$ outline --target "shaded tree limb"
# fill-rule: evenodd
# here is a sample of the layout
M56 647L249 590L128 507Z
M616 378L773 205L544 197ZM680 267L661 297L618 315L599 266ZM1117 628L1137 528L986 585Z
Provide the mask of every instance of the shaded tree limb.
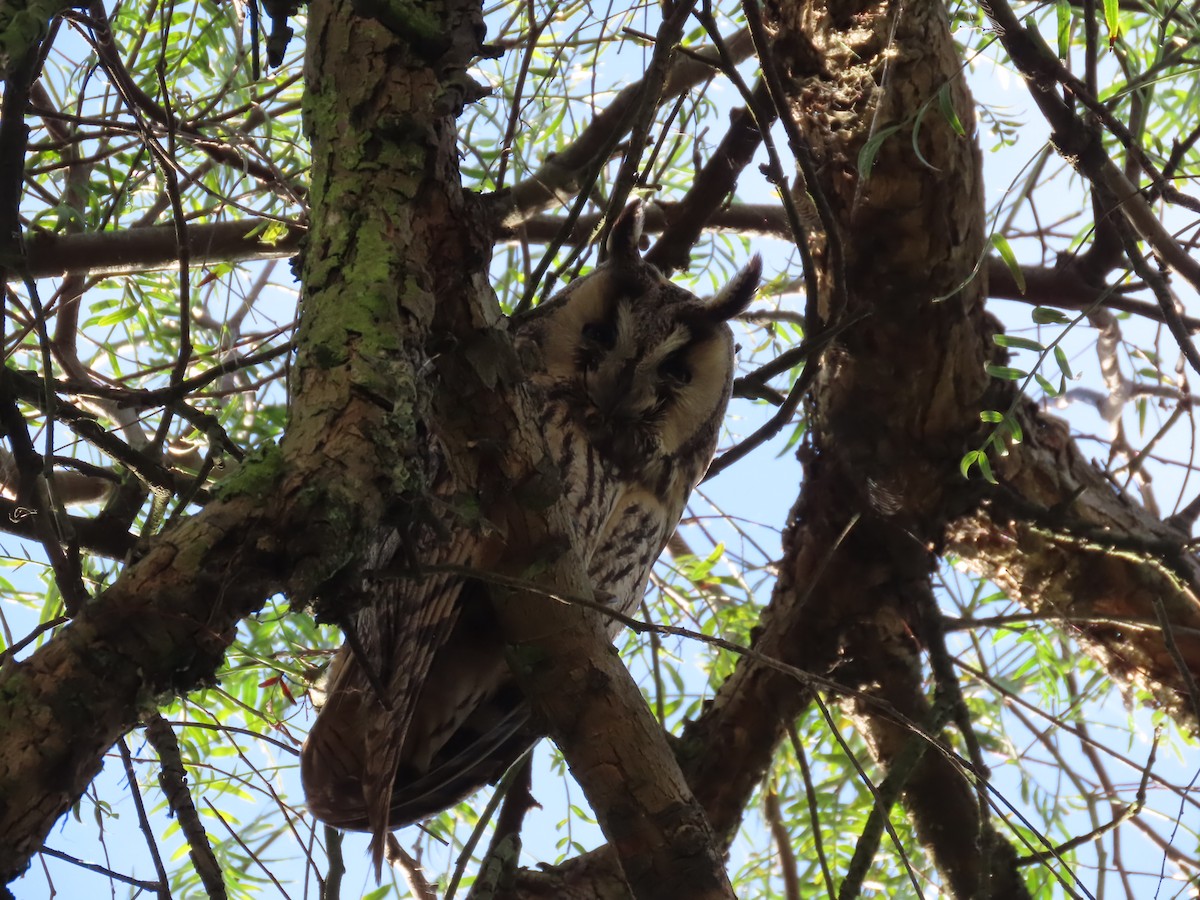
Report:
M762 141L760 126L748 108L740 108L731 113L730 126L714 153L697 174L685 196L676 204L665 205L655 204L656 209L662 210L669 224L664 228L661 237L647 252L644 258L665 273L688 268L691 250L716 211L734 190L740 173L751 161ZM775 113L774 107L767 105L768 96L761 83L756 89L757 106ZM771 119L761 125L770 128Z
M111 276L173 268L178 265L178 248L174 227L169 224L120 230L69 235L33 233L26 240L30 276L36 278L85 273L96 276ZM197 266L295 256L307 228L294 222L262 218L249 218L213 224L191 225L186 231L191 264Z
M178 263L175 234L171 226L149 226L118 231L62 235L38 233L27 236L28 268L34 279L74 274L117 275L174 268ZM295 257L307 228L278 220L249 218L211 225L197 224L188 227L188 243L193 266ZM989 256L984 264L990 297L1064 309L1086 310L1107 290L1088 282L1070 265L1055 266L1021 265L1022 288L1007 265L999 256ZM704 229L791 239L783 208L772 204L733 204L710 211L704 221ZM1132 313L1154 321L1166 321L1160 305L1111 291L1101 305L1115 311ZM655 201L645 206L645 234L663 233L669 221L682 219L682 208L675 202ZM561 232L563 218L551 215L536 215L521 222L520 232L530 241L547 242ZM600 222L597 215L581 215L568 233L566 243L576 245L586 244ZM1200 332L1200 318L1183 315L1182 320L1189 333ZM513 237L515 230L501 227L496 235L501 240Z
M570 147L546 160L537 172L513 185L510 190L493 197L489 214L501 227L515 228L533 213L554 205L566 203L578 194L582 176L604 162L613 139L627 132L648 88L646 82L638 81L621 90L605 108L595 116ZM660 100L670 100L714 75L718 62L714 56L710 62L702 61L701 53L695 52L677 56L661 89ZM743 31L728 40L738 60L746 59L753 49L747 32Z
M1187 253L1167 230L1137 186L1133 184L1104 151L1096 131L1086 125L1066 99L1057 92L1060 83L1104 121L1107 128L1120 138L1130 154L1140 152L1111 115L1065 67L1050 50L1034 29L1024 29L1005 0L988 0L981 5L994 24L1006 51L1030 84L1031 95L1052 129L1052 140L1060 153L1106 197L1106 205L1119 209L1164 262L1200 291L1200 264ZM1149 177L1162 180L1153 167L1144 161L1141 166Z
M1178 719L1195 728L1193 680L1200 669L1200 566L1189 549L1187 536L1150 515L1146 510L1116 490L1070 440L1065 424L1037 412L1031 403L1021 402L1014 411L1025 432L1024 443L1011 447L1011 456L999 461L998 474L1005 488L979 510L951 524L948 546L974 571L984 574L1035 614L1081 616L1074 633L1114 677L1141 686ZM1174 635L1167 643L1160 629L1122 627L1122 620L1163 622L1163 615Z

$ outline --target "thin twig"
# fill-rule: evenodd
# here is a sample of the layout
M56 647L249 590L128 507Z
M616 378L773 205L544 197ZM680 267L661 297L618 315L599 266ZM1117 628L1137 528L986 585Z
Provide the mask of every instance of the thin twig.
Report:
M146 840L150 855L159 880L159 887L156 892L160 900L170 900L169 879L158 848L156 839L147 817L131 756L126 740L122 737L117 744L122 761L130 793L133 800L140 827Z
M146 891L158 892L161 887L159 883L136 878L122 874L99 864L85 862L75 857L57 850L44 846L39 849L39 854L61 860L112 879Z
M796 731L795 723L789 719L785 725L793 751L797 759L804 784L810 823L810 832L828 897L832 900L838 895L825 851L821 830L820 810L810 768L804 748Z
M208 799L204 798L205 804L218 819L227 832L256 865L264 872L285 900L290 900L290 896L268 866L264 864L253 850L247 846L235 829L231 827L221 812Z
M456 861L454 872L445 894L444 900L452 900L474 850L500 804L520 774L521 764L532 751L531 747L514 766L509 768L493 792Z
M864 826L838 893L838 900L851 900L858 895L870 864L876 853L882 832L886 830L905 868L918 898L924 898L918 879L901 842L890 821L890 811L900 791L927 746L939 743L931 737L927 742L917 742L915 733L897 756L883 782L877 787L862 767L852 749L841 735L826 705L819 695L814 694L813 699L826 723L827 728L856 772L859 779L871 794L874 800L867 822ZM897 778L891 779L893 771Z
M763 793L764 814L774 841L779 859L779 870L783 885L785 900L800 900L801 896L796 860L791 844L791 835L782 820L778 795L769 787Z

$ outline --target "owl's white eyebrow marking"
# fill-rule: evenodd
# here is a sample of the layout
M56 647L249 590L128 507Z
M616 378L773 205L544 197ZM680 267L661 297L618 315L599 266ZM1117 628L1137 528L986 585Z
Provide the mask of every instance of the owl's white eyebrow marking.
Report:
M665 359L690 343L692 339L692 333L686 326L679 325L663 340L659 342L639 365L639 369L652 369L656 370Z

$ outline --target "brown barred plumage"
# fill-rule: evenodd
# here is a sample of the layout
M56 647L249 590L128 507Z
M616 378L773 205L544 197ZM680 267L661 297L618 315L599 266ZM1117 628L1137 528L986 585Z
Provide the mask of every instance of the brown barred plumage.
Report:
M677 525L689 495L711 459L731 391L734 343L727 322L752 300L762 266L756 257L718 296L706 302L670 282L640 257L641 207L634 203L618 218L608 244L609 260L512 324L513 342L535 392L544 403L541 423L576 530L572 538L597 593L628 613L640 602L651 567ZM353 622L359 652L343 647L331 667L326 700L301 753L301 773L312 813L339 828L372 830L377 866L387 831L441 811L502 774L537 738L524 699L508 671L483 584L440 573L422 577L395 578ZM448 517L448 521L409 539L410 553L424 567L489 568L479 534ZM378 572L402 569L394 541L377 549Z

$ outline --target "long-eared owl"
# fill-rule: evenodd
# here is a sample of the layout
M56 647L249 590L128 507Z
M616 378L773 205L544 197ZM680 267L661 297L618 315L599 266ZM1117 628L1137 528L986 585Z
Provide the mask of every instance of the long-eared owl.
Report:
M706 302L670 282L640 256L642 209L636 202L620 214L608 242L608 260L545 303L510 322L513 341L541 410L540 423L576 533L571 536L597 595L627 613L641 601L651 567L678 524L690 492L703 475L714 452L731 389L735 350L727 321L748 307L759 281L761 265L757 257L716 296ZM454 520L429 530L405 555L394 543L379 550L379 570L388 570L387 554L411 558L429 570L422 577L394 578L350 624L354 632L333 661L323 706L301 753L301 773L311 812L329 825L374 832L373 851L378 866L386 832L443 810L499 776L539 737L528 705L508 670L484 583L445 570L487 567L477 551L478 532Z

